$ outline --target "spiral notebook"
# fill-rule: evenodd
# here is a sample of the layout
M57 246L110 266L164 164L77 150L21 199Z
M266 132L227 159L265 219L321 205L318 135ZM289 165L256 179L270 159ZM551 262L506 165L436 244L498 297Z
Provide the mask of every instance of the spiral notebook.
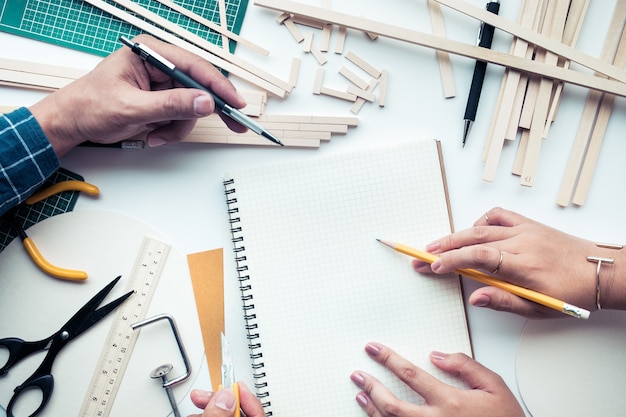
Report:
M264 404L267 415L278 417L301 416L362 416L363 412L354 400L358 390L348 377L357 368L374 374L400 398L419 403L423 400L387 371L367 357L363 348L368 341L376 341L389 345L401 354L446 382L460 386L460 382L440 372L428 360L431 350L472 353L459 277L454 275L436 277L418 274L411 269L409 258L379 243L377 238L402 242L419 248L434 239L450 233L452 228L440 142L433 140L421 140L302 161L296 164L260 168L225 175L224 183L232 236L257 394Z

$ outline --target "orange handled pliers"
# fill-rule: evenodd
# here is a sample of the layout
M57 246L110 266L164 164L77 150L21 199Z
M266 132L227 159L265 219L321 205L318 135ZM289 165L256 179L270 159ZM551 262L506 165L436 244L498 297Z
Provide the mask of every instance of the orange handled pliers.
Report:
M88 278L87 272L63 268L53 265L44 258L32 240L26 233L15 217L13 215L12 223L23 243L24 248L34 262L41 270L54 277L67 280L84 280ZM57 183L34 194L25 200L25 204L30 205L34 204L48 197L64 191L80 191L92 195L99 195L99 189L94 185L82 181L74 180L68 180Z

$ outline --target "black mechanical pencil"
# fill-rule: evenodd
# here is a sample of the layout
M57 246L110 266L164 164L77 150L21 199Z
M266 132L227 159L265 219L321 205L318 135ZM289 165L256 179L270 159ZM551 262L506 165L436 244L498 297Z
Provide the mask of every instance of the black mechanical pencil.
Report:
M471 85L467 103L464 116L463 145L464 147L472 125L475 120L487 66L486 61L476 61ZM495 29L494 27L483 22L480 27L478 38L478 47L491 48ZM499 0L493 0L486 4L487 11L498 15L500 6Z
M224 100L183 72L177 69L175 65L160 55L143 44L135 43L122 36L120 41L143 59L179 83L186 87L199 89L212 95L217 109L227 116L258 134L279 145L284 146L282 142L270 132L240 111L228 105Z

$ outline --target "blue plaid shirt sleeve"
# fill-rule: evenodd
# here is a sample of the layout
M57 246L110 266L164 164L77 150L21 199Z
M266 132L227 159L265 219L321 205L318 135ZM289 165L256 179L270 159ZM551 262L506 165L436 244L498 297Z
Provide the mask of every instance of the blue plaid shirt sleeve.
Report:
M45 180L59 168L60 164L57 156L38 122L27 108L20 108L8 114L0 114L0 215L20 203L36 190Z

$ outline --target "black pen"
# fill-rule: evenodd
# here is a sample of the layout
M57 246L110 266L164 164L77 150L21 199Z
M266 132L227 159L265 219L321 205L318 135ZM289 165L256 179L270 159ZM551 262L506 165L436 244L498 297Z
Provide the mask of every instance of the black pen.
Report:
M200 89L212 95L216 107L225 115L258 134L281 146L284 146L282 142L267 130L240 111L230 106L221 98L183 72L177 69L175 65L143 44L134 43L123 36L119 40L143 59L179 83L186 87Z
M464 147L472 125L475 120L476 116L482 88L485 76L487 64L485 61L476 61L470 90L464 116L463 145ZM494 32L495 30L493 26L481 22L478 38L478 47L490 48L492 43ZM486 5L486 10L494 14L498 14L500 5L499 0L491 0Z

